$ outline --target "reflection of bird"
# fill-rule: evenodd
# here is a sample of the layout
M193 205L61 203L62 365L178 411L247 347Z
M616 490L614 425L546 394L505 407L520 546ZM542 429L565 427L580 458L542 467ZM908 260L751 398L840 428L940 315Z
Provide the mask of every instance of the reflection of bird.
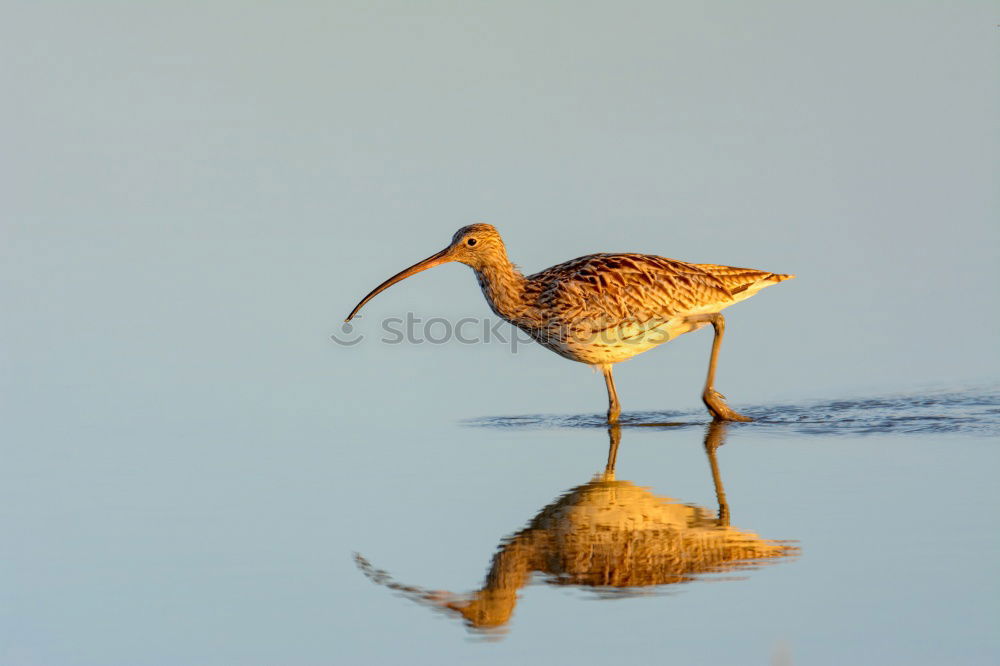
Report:
M632 254L594 254L568 261L525 278L507 258L505 247L496 229L489 224L474 224L458 230L447 248L391 277L365 296L347 318L348 322L372 297L403 279L431 267L456 260L473 268L487 301L496 314L526 332L539 343L566 358L602 368L609 396L608 423L616 423L621 412L612 376L612 365L692 330L711 323L715 332L703 400L715 420L751 420L728 407L722 395L714 390L714 375L725 324L721 310L756 293L761 289L794 276L765 271L708 264L694 264L652 255Z
M620 428L609 428L611 443L606 471L590 482L572 489L539 512L525 528L505 540L494 557L483 587L467 598L396 583L383 571L374 569L362 556L356 556L360 568L374 581L440 610L461 615L470 628L486 630L505 626L516 606L518 590L527 584L534 572L542 573L549 584L581 586L605 594L629 594L642 588L688 582L703 574L751 568L762 563L794 554L798 549L788 543L768 540L730 526L728 507L717 466L715 449L723 442L725 425L714 423L707 427L705 442L719 506L718 515L695 505L681 504L628 482L615 480L614 465L620 438Z

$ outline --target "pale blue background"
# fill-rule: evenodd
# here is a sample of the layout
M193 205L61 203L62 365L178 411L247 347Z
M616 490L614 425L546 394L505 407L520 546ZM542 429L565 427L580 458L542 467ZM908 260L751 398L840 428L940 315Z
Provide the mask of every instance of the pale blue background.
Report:
M457 227L481 219L499 227L513 260L530 272L594 251L642 251L694 261L750 266L800 275L731 309L718 384L734 406L965 386L996 381L1000 112L1000 12L995 2L450 3L7 2L0 23L0 191L2 345L0 439L0 664L312 663L478 659L547 661L555 644L581 663L620 654L718 664L739 649L753 655L729 663L766 663L776 641L787 640L798 663L843 663L878 653L880 662L983 663L998 650L984 636L997 617L996 575L980 579L997 550L981 517L997 507L995 439L779 440L743 429L742 455L727 447L735 523L774 538L802 539L807 557L754 574L746 583L695 586L668 600L621 602L621 617L548 587L528 592L551 603L521 604L511 636L497 647L465 644L460 630L370 585L349 561L356 548L406 581L462 591L476 586L497 543L558 494L600 469L605 441L602 431L513 433L457 427L458 420L492 414L597 413L606 407L601 378L538 347L378 344L380 317L484 316L489 313L467 268L443 266L399 285L370 303L356 329L371 337L352 349L329 341L354 303L383 278L443 247ZM710 336L700 332L617 368L624 410L697 409ZM671 496L712 506L698 428L674 434L626 434L622 476ZM882 553L880 568L846 557L860 545ZM912 643L928 631L921 616L945 633L933 648ZM786 624L770 632L755 626L772 611ZM880 630L868 633L865 613L878 613ZM941 572L941 536L954 565ZM794 508L819 486L817 504Z

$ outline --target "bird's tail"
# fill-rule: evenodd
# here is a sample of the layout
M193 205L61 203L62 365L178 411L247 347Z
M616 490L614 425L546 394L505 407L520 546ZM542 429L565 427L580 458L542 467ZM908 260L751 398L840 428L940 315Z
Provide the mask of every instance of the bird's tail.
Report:
M698 268L712 275L721 281L723 285L732 295L735 301L744 300L764 288L795 277L791 274L781 274L753 269L707 264L695 264Z

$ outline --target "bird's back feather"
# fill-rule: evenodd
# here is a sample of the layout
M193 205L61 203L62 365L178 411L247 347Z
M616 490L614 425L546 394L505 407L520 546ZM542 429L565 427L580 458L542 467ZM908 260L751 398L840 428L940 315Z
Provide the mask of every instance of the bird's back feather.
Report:
M694 264L653 255L633 254L592 254L563 263L527 277L535 305L550 316L555 315L563 322L586 320L600 320L611 326L624 321L644 321L652 319L665 319L719 310L747 297L762 288L793 276L752 269L708 264Z

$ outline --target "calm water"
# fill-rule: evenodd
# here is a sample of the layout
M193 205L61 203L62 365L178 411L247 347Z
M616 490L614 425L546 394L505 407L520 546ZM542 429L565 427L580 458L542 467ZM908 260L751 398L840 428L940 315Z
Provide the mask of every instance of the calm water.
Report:
M1000 393L991 389L749 408L757 423L707 427L699 413L634 413L606 436L599 416L489 417L467 421L471 438L524 457L590 457L594 475L569 488L552 488L552 497L495 534L496 546L481 548L478 576L465 580L469 543L482 543L482 526L543 495L530 466L495 489L481 487L472 503L483 510L453 507L460 517L432 520L423 541L403 539L386 553L373 548L355 557L360 572L401 599L393 613L400 625L445 617L426 631L457 638L460 625L471 640L505 641L505 646L486 648L476 658L500 662L522 653L539 662L561 656L592 664L616 654L639 659L654 652L686 663L992 663L998 654L994 627L998 619L997 580L991 565L1000 552L993 514L998 505L992 487L1000 428ZM422 583L395 577L397 570Z
M625 427L609 432L596 418L531 416L440 422L419 395L405 419L379 418L338 426L310 411L228 420L197 419L189 403L186 426L140 414L123 429L36 419L5 447L0 524L3 534L2 664L83 664L582 663L656 659L693 664L995 663L1000 653L996 630L1000 606L995 565L1000 555L995 477L999 462L1000 400L995 389L746 409L761 422L710 429L700 413L629 414Z

